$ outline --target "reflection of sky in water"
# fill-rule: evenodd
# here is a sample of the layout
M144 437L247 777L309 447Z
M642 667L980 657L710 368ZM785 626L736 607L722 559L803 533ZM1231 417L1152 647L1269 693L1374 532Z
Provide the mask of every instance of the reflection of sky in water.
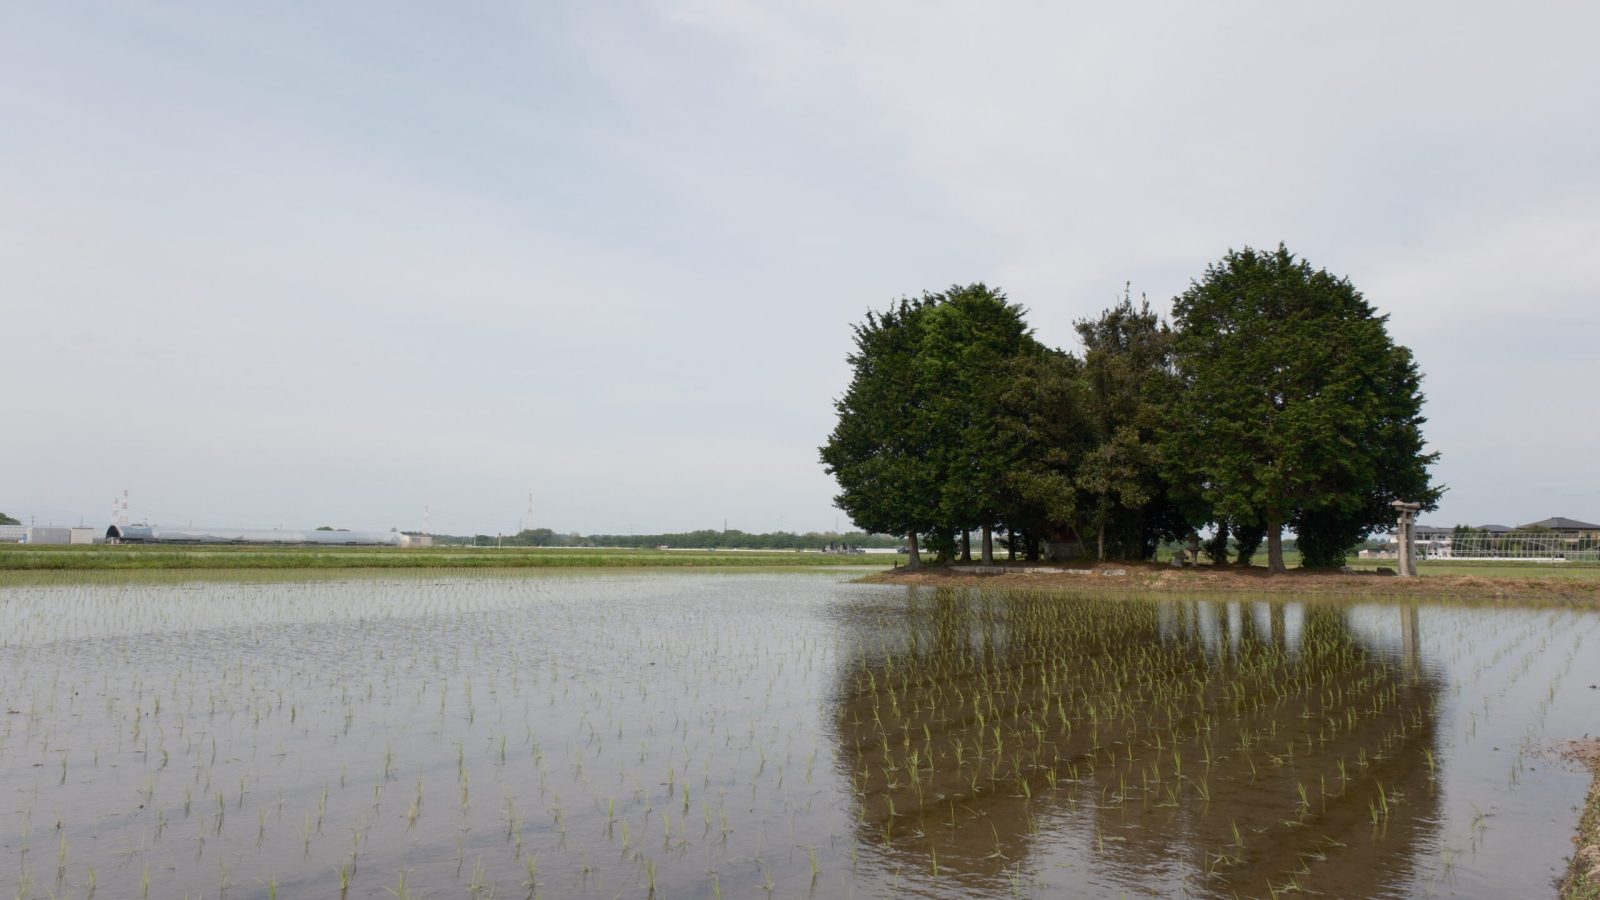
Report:
M1365 603L1348 606L1348 625L1361 644L1403 664L1408 657L1446 687L1438 700L1440 723L1436 753L1440 803L1411 891L1488 897L1543 893L1563 869L1571 831L1590 774L1556 756L1564 741L1594 733L1600 717L1600 693L1590 687L1600 679L1600 656L1593 647L1600 614L1564 609L1518 609ZM1285 603L1286 640L1294 647L1305 605Z
M1587 776L1541 753L1551 743L1595 729L1599 615L1554 609L1026 597L846 584L841 573L545 573L515 576L427 574L362 578L113 581L0 586L0 689L10 710L0 732L0 818L17 824L0 837L0 875L39 894L83 894L92 865L102 896L135 896L148 865L155 895L214 893L225 876L244 897L275 878L287 896L336 895L337 870L360 847L351 897L393 897L401 873L419 895L465 896L475 884L522 897L533 857L542 896L643 895L654 877L661 896L961 896L1263 893L1290 880L1327 894L1508 896L1544 893L1562 862ZM1380 786L1391 808L1379 830L1368 819ZM1337 761L1346 761L1351 786L1337 787Z
M1537 895L1547 893L1571 851L1570 837L1590 775L1555 755L1564 741L1594 733L1600 718L1600 692L1589 687L1600 681L1600 653L1595 652L1598 617L1594 612L1422 606L1415 608L1421 666L1447 686L1440 700L1439 757L1442 806L1431 858L1425 860L1421 888L1468 896ZM1394 656L1404 652L1393 606L1364 605L1351 609L1352 628L1368 643Z
M1002 698L987 722L976 709L964 718L960 705L920 725L925 756L960 762L960 746L988 730L997 743L1027 744L1031 733L1040 748L1003 780L974 767L972 782L931 773L928 793L951 805L948 821L930 824L923 791L908 797L898 773L911 768L894 748L915 739L918 725L862 728L867 705L878 722L879 676L846 704L841 745L854 760L863 844L882 833L887 867L926 865L941 855L989 875L987 887L1002 891L1020 880L1042 890L1057 884L1055 876L1072 872L1074 889L1095 893L1131 890L1253 893L1293 880L1302 854L1324 852L1352 836L1365 791L1383 779L1396 791L1394 768L1427 731L1425 680L1401 686L1382 662L1353 644L1335 609L1316 609L1318 665L1337 665L1335 677L1404 693L1394 716L1413 716L1388 760L1381 758L1373 723L1363 723L1302 750L1260 746L1281 737L1293 744L1300 699L1262 705L1255 697L1268 687L1294 678L1300 648L1284 646L1307 628L1299 612L1261 605L1255 618L1235 606L1014 600L935 593L931 603L911 604L908 633L931 632L930 640L901 643L875 662L892 703L894 672L913 673L899 704L938 706L967 687L998 685ZM1312 768L1363 743L1372 745L1372 767L1314 813L1294 797ZM1374 876L1370 882L1341 879L1332 886L1347 893L1380 893L1418 820L1412 809L1384 819L1390 867L1365 864L1354 871ZM1070 714L1056 697L1057 715L1095 724L1077 729L1050 725L1051 693L1065 695ZM887 840L908 809L915 839ZM1043 691L1013 690L1038 676L1046 685ZM1180 751L1190 758L1189 783L1184 783ZM1058 791L1056 775L1065 775L1069 787Z
M1340 895L1409 896L1442 890L1472 896L1508 896L1530 881L1545 882L1559 868L1585 776L1529 755L1561 737L1583 734L1584 698L1562 707L1555 699L1580 657L1578 633L1595 629L1597 616L1554 610L1482 610L1442 607L1160 600L1139 608L1154 612L1147 640L1194 649L1182 679L1206 679L1248 660L1266 643L1279 648L1283 683L1327 671L1329 641L1349 664L1334 684L1382 678L1416 698L1331 741L1315 723L1330 711L1362 715L1361 703L1304 702L1271 724L1273 736L1303 733L1301 755L1267 752L1268 774L1238 772L1238 760L1218 761L1210 802L1128 803L1097 798L1028 797L1007 812L1030 819L1013 846L996 836L984 858L1011 862L974 887L997 890L1020 882L1044 891L1065 885L1082 893L1154 892L1253 893L1298 886ZM1016 610L998 612L990 601L972 599L970 624L960 616L947 632L976 650L988 677L1004 683L1009 665L1027 671ZM886 842L877 854L888 869L959 852L963 829L993 830L1007 799L972 790L969 816L952 816L948 840ZM1214 870L1219 815L1227 828L1267 809L1243 841L1259 859L1220 873ZM1333 764L1355 765L1361 755L1367 795L1336 810L1322 795ZM890 629L873 662L883 671L915 669L928 644ZM1157 760L1149 731L1128 741L1128 764L1113 776L1120 786ZM858 758L857 770L896 765L892 749ZM1124 599L1071 601L1114 618ZM899 818L865 801L875 828ZM1402 719L1419 726L1412 736L1390 740ZM921 690L933 698L948 675L936 673ZM1383 806L1382 827L1372 828L1365 805ZM1505 699L1515 706L1491 724L1489 711ZM912 635L930 627L914 613L905 617ZM1081 754L1086 748L1062 737L1057 745ZM1307 815L1295 795L1309 783ZM1119 638L1137 645L1138 627ZM876 832L865 827L859 839L869 843ZM1482 743L1471 760L1463 747ZM915 687L900 702L919 700ZM1495 834L1496 819L1510 827Z

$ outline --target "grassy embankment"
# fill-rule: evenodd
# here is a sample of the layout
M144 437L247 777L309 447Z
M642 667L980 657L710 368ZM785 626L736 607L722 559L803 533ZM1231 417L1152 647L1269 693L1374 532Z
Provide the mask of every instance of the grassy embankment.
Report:
M1095 565L1081 563L1053 566L1016 564L1003 574L966 574L934 566L915 573L901 569L870 576L866 580L883 583L921 583L1049 590L1104 591L1151 594L1288 596L1301 595L1403 598L1426 600L1573 605L1600 608L1600 567L1548 565L1521 566L1426 563L1419 567L1422 578L1383 577L1373 569L1356 568L1350 573L1295 570L1272 576L1262 567L1215 567L1207 565L1182 570L1155 564L1123 563Z
M889 555L840 555L798 551L644 550L610 548L523 548L443 547L424 548L230 545L179 546L177 545L0 545L0 571L24 571L214 569L455 569L586 567L691 567L892 566L899 558Z
M1600 897L1600 738L1574 742L1566 755L1588 766L1594 774L1585 809L1580 821L1578 834L1575 838L1575 852L1570 862L1568 872L1560 887L1560 897L1564 900L1595 900Z

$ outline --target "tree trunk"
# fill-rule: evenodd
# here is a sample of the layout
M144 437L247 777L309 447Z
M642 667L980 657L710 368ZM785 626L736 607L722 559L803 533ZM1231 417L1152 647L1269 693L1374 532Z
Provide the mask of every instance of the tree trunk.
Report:
M912 570L921 568L922 563L920 558L919 551L917 534L913 532L909 535L908 542L909 557L908 559L907 568Z
M1098 530L1097 545L1097 559L1102 562L1106 559L1105 548L1105 527L1104 518L1102 517Z
M972 563L971 552L970 532L964 527L961 532L960 547L960 561L963 563Z
M992 526L985 523L982 527L982 535L981 558L982 564L989 566L994 565L993 550L993 541Z
M1211 558L1213 565L1218 566L1225 566L1229 565L1228 545L1230 529L1226 518L1219 518L1215 524L1215 531L1213 537L1204 544L1204 552Z
M1007 557L1009 561L1015 561L1017 557L1017 543L1018 537L1016 532L1008 527L1006 531L1006 536Z
M1282 523L1269 519L1267 526L1268 556L1268 567L1269 573L1286 573L1287 569L1284 562L1282 536Z

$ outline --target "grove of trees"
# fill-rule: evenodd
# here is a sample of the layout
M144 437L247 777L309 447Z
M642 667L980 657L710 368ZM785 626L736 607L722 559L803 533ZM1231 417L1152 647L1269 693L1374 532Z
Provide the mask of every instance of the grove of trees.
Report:
M1348 281L1312 267L1280 245L1275 251L1231 251L1174 300L1171 324L1127 293L1097 318L1075 322L1080 353L1050 348L1035 338L1021 306L981 282L899 300L855 326L851 384L836 402L838 422L819 454L840 487L835 503L865 532L906 535L913 567L927 548L943 559L970 558L966 535L981 533L983 560L992 561L992 535L1003 531L1010 553L1037 559L1044 543L1101 559L1148 559L1161 542L1179 540L1208 525L1214 535L1204 548L1214 562L1247 564L1265 540L1270 570L1284 570L1283 531L1293 529L1304 566L1335 566L1372 531L1394 520L1390 502L1407 499L1435 509L1440 492L1427 473L1438 454L1423 452L1421 375L1408 349L1390 340L1385 321Z

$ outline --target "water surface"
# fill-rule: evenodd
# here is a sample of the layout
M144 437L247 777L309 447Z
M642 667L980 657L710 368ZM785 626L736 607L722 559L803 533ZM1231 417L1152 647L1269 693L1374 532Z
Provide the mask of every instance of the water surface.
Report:
M669 897L1264 896L1296 888L1340 897L1547 895L1568 851L1587 777L1545 751L1600 722L1599 614L1557 609L1065 596L848 584L849 573L417 574L233 580L43 580L0 586L0 822L0 879L22 896L322 896Z

